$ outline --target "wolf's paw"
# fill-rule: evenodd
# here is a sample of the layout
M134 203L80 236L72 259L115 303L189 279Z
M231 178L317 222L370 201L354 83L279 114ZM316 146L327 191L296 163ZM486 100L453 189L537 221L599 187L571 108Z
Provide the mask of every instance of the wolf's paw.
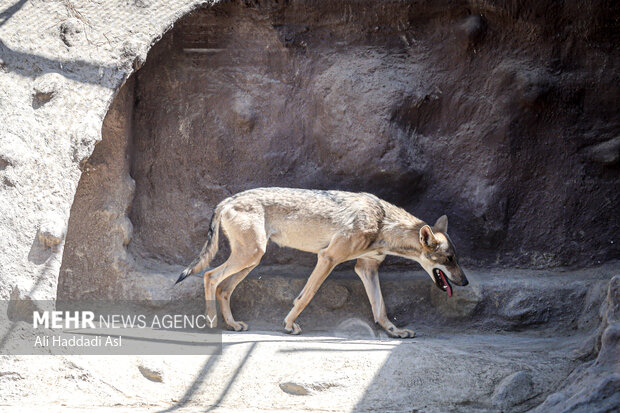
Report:
M302 331L299 325L298 324L293 322L291 327L287 327L286 322L285 320L283 323L283 325L284 329L290 334L295 335L299 335L301 332Z
M228 328L229 330L240 331L247 331L248 329L248 325L244 322L240 321L236 321L228 324Z
M415 337L415 333L413 330L407 329L399 329L394 326L392 326L386 330L390 336L398 338L411 338Z

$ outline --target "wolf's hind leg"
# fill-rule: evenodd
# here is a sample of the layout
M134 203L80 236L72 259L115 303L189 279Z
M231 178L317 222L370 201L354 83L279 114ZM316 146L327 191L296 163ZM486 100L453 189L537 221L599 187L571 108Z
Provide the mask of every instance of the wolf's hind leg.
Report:
M233 246L231 255L223 264L204 274L204 285L206 308L206 313L209 320L214 326L217 325L216 291L219 285L229 277L238 273L249 267L255 267L264 253L264 250L257 249L252 253L236 250Z
M267 238L264 227L264 221L262 215L238 214L230 219L225 215L222 224L230 242L231 254L225 262L216 268L204 274L204 285L207 314L210 321L215 320L217 315L216 300L216 293L218 286L228 278L246 269L255 267L260 261L266 250ZM229 310L229 306L223 310Z
M415 332L408 329L398 329L388 318L386 308L379 283L378 268L384 258L379 259L359 258L355 267L355 271L361 279L363 283L371 305L375 322L382 326L390 336L404 338L415 337Z
M251 266L224 280L217 288L216 293L222 315L225 322L230 328L236 331L244 331L248 329L248 325L244 322L240 321L235 321L230 308L230 299L233 292L236 287L251 271L256 266Z

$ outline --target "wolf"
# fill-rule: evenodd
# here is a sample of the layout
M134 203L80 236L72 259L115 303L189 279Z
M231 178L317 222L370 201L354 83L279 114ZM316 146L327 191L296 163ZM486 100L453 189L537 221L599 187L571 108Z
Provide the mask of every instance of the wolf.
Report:
M219 232L221 227L229 241L231 254L222 265L206 271L203 275L207 317L213 321L217 315L216 298L223 318L228 327L236 331L247 330L248 324L234 319L230 307L230 298L235 288L259 263L270 240L278 245L317 254L317 263L283 323L284 330L292 334L300 334L301 328L295 321L314 296L326 278L337 265L348 260L356 260L355 271L362 281L371 305L374 319L390 336L404 338L415 337L414 331L398 328L389 320L379 282L378 269L387 254L417 261L441 290L452 296L452 283L461 286L468 286L468 281L458 262L454 246L447 233L448 220L445 215L440 217L432 227L404 210L369 193L356 193L333 190L314 190L274 187L251 189L234 195L220 202L214 210L205 243L200 254L181 274L175 284L206 269L218 251Z

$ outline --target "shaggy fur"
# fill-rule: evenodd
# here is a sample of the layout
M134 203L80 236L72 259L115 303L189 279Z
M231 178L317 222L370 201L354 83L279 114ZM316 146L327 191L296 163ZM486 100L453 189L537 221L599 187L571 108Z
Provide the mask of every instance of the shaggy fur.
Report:
M242 192L224 200L215 208L206 242L198 258L183 271L177 282L205 270L217 252L220 227L230 241L231 253L226 262L204 274L204 285L208 316L213 320L216 316L215 299L219 301L223 318L228 326L237 331L247 329L247 324L234 320L230 308L230 297L235 288L261 260L269 240L279 245L318 254L317 264L283 323L285 330L298 335L302 330L295 321L335 266L345 261L357 259L355 270L363 282L371 304L375 320L393 337L414 337L414 331L396 328L388 318L379 283L378 268L386 255L395 255L418 261L439 287L450 291L449 282L437 274L444 275L456 285L467 285L467 279L458 264L453 246L447 234L447 216L440 217L432 228L421 220L401 209L368 193L361 193L283 188L259 188Z

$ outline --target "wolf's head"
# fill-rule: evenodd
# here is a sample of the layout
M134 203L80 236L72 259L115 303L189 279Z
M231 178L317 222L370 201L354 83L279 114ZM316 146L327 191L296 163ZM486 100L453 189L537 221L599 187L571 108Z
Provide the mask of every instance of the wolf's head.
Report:
M438 219L432 229L428 224L422 227L419 232L419 238L422 249L418 261L421 265L432 278L436 286L442 290L447 292L449 296L452 296L452 288L450 282L460 286L464 286L468 285L468 280L459 265L454 247L447 233L448 221L447 216L444 215Z

